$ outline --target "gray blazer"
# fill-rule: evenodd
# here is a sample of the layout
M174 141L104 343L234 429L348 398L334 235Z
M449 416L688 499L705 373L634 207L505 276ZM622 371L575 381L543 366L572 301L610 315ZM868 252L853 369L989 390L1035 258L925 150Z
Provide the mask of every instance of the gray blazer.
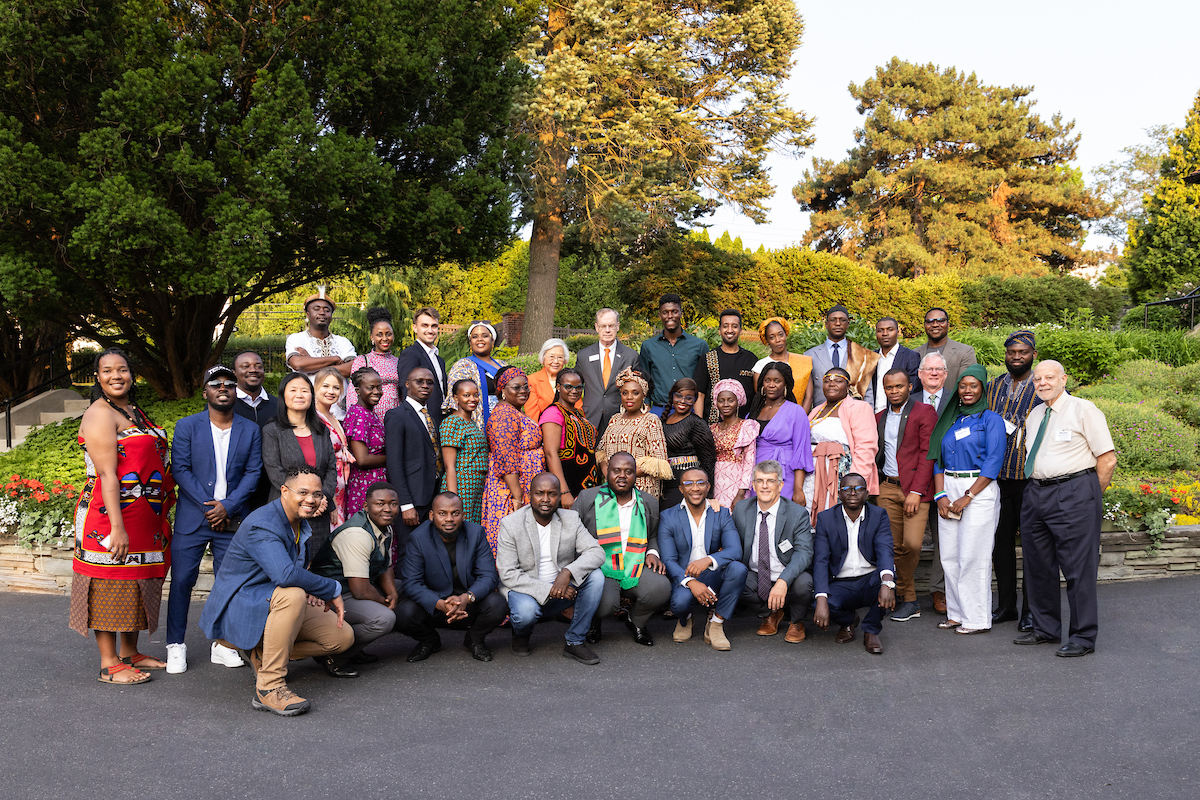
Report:
M813 386L813 407L825 402L822 381L827 371L833 367L832 361L825 339L820 344L808 350L803 354L811 359L813 363L811 375L811 379ZM862 399L874 408L874 389L872 381L866 381ZM846 354L841 357L841 365L845 369L847 360L850 356L849 346L853 344L849 339L842 340L848 345ZM863 348L858 352L870 352ZM873 373L873 368L869 371Z
M270 484L269 502L280 498L280 490L289 469L306 464L305 458L292 429L281 429L274 420L267 423L262 430L262 456L263 466ZM318 430L312 431L317 464L315 468L322 480L322 488L331 506L337 486L336 462L331 439L327 430L323 426Z
M595 499L601 487L593 487L580 492L575 501L572 510L579 514L582 523L593 537L597 537ZM635 488L634 492L641 498L645 505L647 517L647 551L658 553L658 543L657 538L659 515L659 506L657 498L645 492Z
M538 576L541 553L539 532L531 507L527 505L502 519L498 533L496 562L500 580L500 590L507 600L510 590L529 595L543 605L547 602L552 584L539 580ZM555 569L570 569L574 584L580 585L591 572L600 567L604 559L604 551L582 523L577 512L560 509L553 515L550 527L550 543L556 551Z
M619 390L615 383L616 376L626 368L640 369L640 360L637 352L618 341L613 348L613 359L609 382L606 386L603 381L602 349L599 343L583 347L577 355L575 367L584 382L583 410L588 420L597 428L598 436L602 436L612 416L621 411Z
M810 516L807 509L781 497L774 535L777 556L785 568L779 578L790 585L800 574L811 569L814 549ZM758 532L758 498L752 497L743 500L734 507L732 515L735 526L742 540L742 562L750 567L754 540ZM780 546L786 541L791 544L786 549Z
M957 385L963 371L966 367L977 363L976 353L972 346L949 339L941 349L941 354L946 362L947 374L945 386L951 394L957 390ZM917 355L923 359L930 350L927 342L916 348ZM939 398L939 405L944 404L944 398Z

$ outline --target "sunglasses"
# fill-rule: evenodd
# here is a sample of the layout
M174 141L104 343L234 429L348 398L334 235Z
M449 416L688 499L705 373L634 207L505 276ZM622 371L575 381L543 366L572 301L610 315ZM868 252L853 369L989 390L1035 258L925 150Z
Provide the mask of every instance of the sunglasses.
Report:
M233 381L223 380L208 381L206 385L211 388L218 389L224 389L235 388L237 384Z

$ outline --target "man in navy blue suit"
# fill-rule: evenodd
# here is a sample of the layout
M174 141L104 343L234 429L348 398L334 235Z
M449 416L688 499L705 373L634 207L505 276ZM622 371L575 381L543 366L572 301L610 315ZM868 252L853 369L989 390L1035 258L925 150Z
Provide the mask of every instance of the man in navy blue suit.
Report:
M410 663L422 661L442 648L437 628L466 630L463 645L477 661L488 662L493 658L484 638L498 627L508 613L507 601L498 591L499 577L485 531L480 525L464 520L461 497L445 491L434 498L430 518L412 532L402 567L402 583L407 597L396 608L396 629L416 639L417 645L407 659Z
M883 654L879 638L884 611L895 607L895 591L892 535L887 513L878 507L867 503L867 483L858 473L848 473L840 480L838 505L817 514L814 542L814 582L816 589L815 623L824 631L831 620L840 626L835 640L840 644L853 641L858 609L866 607L868 611L862 622L865 650L874 655Z
M679 480L684 500L682 504L665 509L660 514L658 538L662 561L673 584L670 607L678 620L673 636L675 642L684 642L691 638L694 628L691 611L696 603L713 612L705 628L704 641L717 650L729 651L730 644L723 630L723 622L732 615L746 580L747 568L741 561L742 543L729 511L723 508L714 511L707 502L710 487L705 471L698 468L685 471Z
M437 491L440 463L437 426L425 405L436 383L434 373L423 367L415 367L404 376L406 397L397 406L386 413L384 419L386 468L389 482L396 489L400 503L400 517L394 525L393 565L398 571L403 560L410 532L429 516L433 496Z
M262 468L260 430L256 424L234 413L236 375L232 369L219 364L206 371L204 393L208 409L180 420L175 427L172 451L172 471L179 489L172 543L172 563L167 626L167 673L178 674L187 670L185 636L190 599L206 549L212 547L214 572L218 574L227 549L241 518L251 510L248 503L258 484ZM211 662L237 668L245 663L235 651L214 642L210 649Z
M403 377L416 367L423 367L429 370L435 379L425 404L436 426L440 427L443 414L442 408L443 402L448 393L446 363L439 354L437 344L440 328L440 315L437 309L430 307L424 307L415 312L412 326L415 342L398 354L397 375ZM405 395L407 387L401 387L401 396Z
M880 358L871 377L873 389L874 409L877 413L887 408L887 399L883 387L883 378L890 369L903 369L909 379L910 391L915 394L921 389L919 370L920 358L916 352L899 343L900 331L897 321L889 316L878 320L875 333Z

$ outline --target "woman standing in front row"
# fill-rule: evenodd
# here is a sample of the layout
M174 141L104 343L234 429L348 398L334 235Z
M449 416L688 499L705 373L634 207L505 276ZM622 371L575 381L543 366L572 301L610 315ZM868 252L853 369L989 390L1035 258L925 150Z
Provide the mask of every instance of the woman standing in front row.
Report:
M582 376L573 368L567 367L557 373L557 384L553 402L540 415L546 470L559 477L562 487L562 508L572 508L575 498L583 489L598 485L601 481L596 461L597 431L577 407L585 391Z
M748 403L740 380L725 379L718 382L713 388L714 402L718 412L720 422L710 425L716 450L716 461L713 498L721 507L732 509L750 491L753 469L756 463L756 440L759 434L759 425L754 419L740 419L737 411Z
M135 405L133 395L135 376L123 351L108 348L96 358L96 383L92 391L92 403L82 419L78 441L84 452L87 477L76 511L70 627L86 637L88 629L94 630L101 660L100 682L132 686L152 680L147 670L165 670L165 662L138 652L139 630L156 631L164 580L170 561L170 524L166 516L174 501L174 484L170 471L166 434Z
M806 505L804 486L806 476L813 470L813 459L810 444L808 417L800 406L792 400L795 388L790 366L782 362L768 362L763 368L758 379L758 390L749 406L748 418L756 421L760 427L755 456L757 461L776 460L783 466L783 485L781 496L800 505Z
M715 485L716 450L712 432L702 418L693 412L698 396L698 386L692 378L681 378L673 384L668 396L668 406L662 413L661 417L669 462L673 475L663 486L662 508L683 503L683 496L679 487L679 481L684 471L699 467L705 471L710 487Z
M841 477L848 472L854 472L862 476L867 483L868 493L874 495L879 493L878 471L875 458L878 451L878 430L872 407L866 402L850 396L850 377L847 371L838 366L827 371L821 380L825 401L810 411L810 436L813 449L814 473L805 486L812 516L837 504Z
M986 407L986 367L976 364L963 370L954 395L947 402L931 436L928 458L934 461L934 488L939 517L938 533L946 589L947 619L937 625L942 629L954 629L961 634L981 633L991 629L991 561L996 527L999 519L999 491L995 482L1002 465L1007 443L1007 434L1003 418Z
M489 321L472 321L467 328L467 337L471 355L458 360L450 368L447 375L448 386L453 386L458 380L469 379L477 383L481 394L481 401L473 413L472 418L481 431L486 431L491 412L500 403L497 387L497 379L501 370L506 366L504 362L495 358L493 354L497 341L496 331ZM453 399L448 396L443 403L443 409L447 415L453 412Z
M544 469L542 433L538 425L520 411L529 398L528 378L522 370L514 366L505 366L496 377L497 394L501 400L491 413L486 432L490 454L482 504L483 524L495 558L497 547L497 538L501 520L527 503L532 479Z

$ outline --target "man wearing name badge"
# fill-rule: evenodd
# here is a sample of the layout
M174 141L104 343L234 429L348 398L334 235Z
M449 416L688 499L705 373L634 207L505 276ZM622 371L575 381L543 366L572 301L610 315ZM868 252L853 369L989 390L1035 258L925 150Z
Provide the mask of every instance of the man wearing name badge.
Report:
M434 376L435 380L425 404L433 420L434 426L440 428L443 402L448 393L446 365L444 359L439 354L437 345L440 329L440 313L430 306L416 310L412 326L415 342L400 353L397 360L397 377L402 378L408 375L413 368L422 367L430 371ZM405 394L405 386L399 387L401 399Z
M595 344L582 348L577 355L575 368L584 382L583 410L586 417L597 430L597 441L602 437L612 417L621 412L620 391L614 380L624 368L641 369L639 356L637 352L618 341L619 323L619 313L611 308L602 308L595 313L595 328L599 341Z
M879 413L888 407L888 399L883 388L883 379L888 371L897 368L904 370L910 381L910 391L915 393L922 387L919 374L920 357L916 352L899 343L900 331L898 323L894 318L884 317L877 322L875 335L880 357L872 376L872 383L875 413Z
M1020 524L1027 592L1033 619L1033 630L1016 637L1015 644L1030 645L1061 642L1062 629L1059 572L1065 577L1070 611L1069 640L1055 652L1058 657L1079 657L1094 652L1098 628L1097 585L1104 488L1109 485L1118 460L1104 414L1091 402L1066 393L1066 375L1059 361L1042 361L1033 370L1034 387L1043 404L1031 409L1025 424L1026 459L1024 473L1029 480L1022 501Z
M649 376L652 392L648 400L651 404L653 414L659 415L670 402L668 395L671 386L680 378L692 378L698 365L709 349L704 340L686 333L682 323L681 298L677 293L667 293L660 298L659 314L663 327L661 333L644 341L640 351L640 361L643 373Z
M879 354L869 350L861 345L846 338L850 323L849 313L845 306L838 304L830 308L825 317L826 341L806 351L804 355L812 359L813 407L825 402L822 384L825 375L830 369L838 367L847 371L850 381L851 395L873 405L874 395L871 378L879 358Z
M326 297L324 287L320 287L319 292L308 297L304 305L307 322L306 330L288 335L285 346L286 364L293 370L304 373L311 380L320 369L330 366L336 367L343 377L343 393L337 404L332 407L333 414L340 420L344 418L346 411L346 389L349 385L347 381L356 352L351 342L346 338L332 333L329 328L336 306L332 299Z
M1016 538L1018 534L1023 496L1028 480L1024 478L1025 460L1025 422L1030 411L1042 402L1036 395L1031 368L1037 356L1035 334L1029 330L1017 330L1005 341L1005 359L1006 373L989 382L987 397L989 408L1004 419L1007 433L1007 445L1003 463L997 481L1000 497L1000 515L994 542L993 563L998 591L998 604L993 616L993 624L1019 619L1018 629L1024 633L1032 629L1032 616L1029 610L1026 580L1022 587L1020 612L1019 617L1016 593Z
M941 412L954 392L954 385L946 386L947 371L944 357L939 353L933 352L921 357L918 373L921 383L921 402L930 407L940 416ZM933 608L936 613L946 614L944 570L941 563L938 533L938 513L929 513L928 518L928 526L931 532L934 547L932 561L930 567L930 584Z
M698 386L698 397L694 409L710 424L717 424L720 420L712 394L712 388L723 379L732 379L741 383L747 398L754 396L755 390L754 367L758 360L754 353L740 346L739 342L742 331L742 315L737 309L725 309L720 313L719 324L720 346L707 352L697 365L693 378ZM739 415L745 417L748 405L739 408Z
M426 403L436 381L431 371L422 367L411 369L405 379L405 399L384 415L385 453L388 481L397 491L400 503L400 516L394 524L393 567L398 569L403 560L410 532L428 518L442 468L437 428L433 424Z
M253 422L258 426L260 433L267 423L277 417L277 398L267 392L263 385L265 372L261 356L254 351L243 351L236 356L232 365L237 380L236 399L233 409L234 413ZM269 501L270 485L264 466L261 470L257 487L248 502L247 509L251 510L261 507Z
M212 549L214 576L220 573L222 562L241 518L253 510L248 504L261 474L261 438L258 426L234 413L236 380L234 371L220 364L208 369L203 386L207 409L182 419L176 424L172 445L172 471L179 489L171 551L171 587L168 601L167 642L167 673L178 674L187 670L185 636L190 600L206 549ZM243 666L244 660L233 650L213 641L210 647L210 662L230 667Z
M977 363L975 351L973 347L948 338L949 324L948 313L943 309L935 307L930 309L924 316L924 327L928 340L915 350L922 359L933 352L942 356L946 370L944 382L950 389L950 394L956 389L963 370L968 366Z

